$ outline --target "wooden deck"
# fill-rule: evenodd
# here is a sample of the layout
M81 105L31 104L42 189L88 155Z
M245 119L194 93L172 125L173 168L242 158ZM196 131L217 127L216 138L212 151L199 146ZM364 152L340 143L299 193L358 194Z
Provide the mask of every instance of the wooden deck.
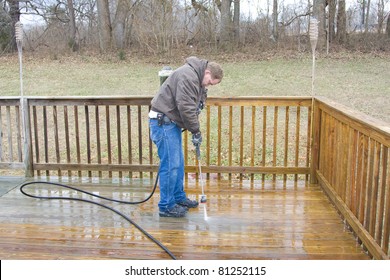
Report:
M369 259L350 231L346 228L336 210L318 185L311 185L304 181L281 183L265 182L225 181L211 180L206 182L207 204L202 204L196 209L191 209L185 218L159 218L157 205L159 198L158 192L147 202L137 206L108 202L98 199L93 200L115 208L130 218L163 244L179 259L350 259ZM39 200L24 196L18 188L23 179L2 178L0 180L0 260L19 259L170 259L169 255L124 219L111 211L95 205L76 201L50 200ZM152 189L152 184L144 180L133 180L129 182L111 183L88 181L68 184L104 196L126 200L136 200L145 198ZM36 195L66 196L88 199L87 195L81 195L69 190L42 184L27 187L26 190ZM188 180L186 186L187 195L197 197L201 191L197 181Z

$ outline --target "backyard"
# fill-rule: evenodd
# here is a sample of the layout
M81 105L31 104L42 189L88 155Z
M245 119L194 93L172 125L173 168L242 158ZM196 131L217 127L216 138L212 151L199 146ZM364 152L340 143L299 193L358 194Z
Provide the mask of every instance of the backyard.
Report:
M230 56L225 54L217 55L197 55L221 63L224 69L225 75L222 83L209 89L209 96L309 96L313 94L317 96L324 96L390 124L390 85L389 81L390 67L390 56L386 54L361 54L341 53L326 55L317 55L314 79L314 91L312 91L312 57L309 53L299 54L289 55L271 55L235 54ZM28 53L23 56L23 95L28 96L153 96L159 87L158 72L165 64L177 69L183 62L185 57L180 57L163 60L149 57L138 58L128 55L124 61L114 56L84 55L44 58ZM20 96L19 63L17 55L0 57L0 91L2 96Z

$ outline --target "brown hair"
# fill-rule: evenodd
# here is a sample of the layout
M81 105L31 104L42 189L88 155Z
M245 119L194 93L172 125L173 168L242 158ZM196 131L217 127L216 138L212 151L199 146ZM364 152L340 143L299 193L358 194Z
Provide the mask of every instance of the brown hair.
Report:
M213 79L215 79L222 80L223 76L223 70L219 64L215 62L209 62L207 66L207 68L210 72Z

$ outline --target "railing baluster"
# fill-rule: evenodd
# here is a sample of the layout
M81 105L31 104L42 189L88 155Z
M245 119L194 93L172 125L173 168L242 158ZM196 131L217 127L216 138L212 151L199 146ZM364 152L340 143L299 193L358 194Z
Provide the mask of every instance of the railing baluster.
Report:
M221 149L222 145L221 144L222 124L222 111L221 106L218 106L217 109L218 128L217 147L217 166L222 166L221 162L221 158L222 154ZM221 173L218 173L218 180L222 179L221 178Z
M296 127L295 135L296 133L295 151L295 167L298 167L299 165L299 158L300 146L300 134L301 116L301 107L299 106L297 106L296 113ZM295 173L294 178L294 179L296 183L298 179L298 175L296 174Z
M81 162L80 143L79 124L78 107L76 106L74 106L74 110L75 134L76 151L76 155L77 163L80 164ZM82 175L82 174L81 170L78 170L78 176L81 177Z
M368 216L370 217L369 226L368 228L371 235L375 238L375 233L377 226L377 210L378 202L379 180L380 163L381 151L381 144L376 141L372 140L372 161L370 165L370 173L370 177L369 181L372 186L372 195L370 203L370 210Z
M143 155L142 150L143 152L142 135L142 109L141 105L138 105L138 136L139 158L139 162L142 166L143 162ZM140 171L140 178L143 178L143 173L144 172Z
M53 106L53 118L54 132L54 136L56 160L57 163L60 163L60 154L59 145L58 126L58 121L57 110L57 106ZM59 168L57 172L58 176L61 176L61 171Z
M241 168L243 165L244 147L244 116L245 118L244 111L244 106L240 106L240 154L239 163ZM240 174L240 180L244 179L243 178L243 174L241 172Z
M251 159L250 163L251 167L254 167L255 159L255 149L256 143L255 145L256 139L256 107L254 106L252 106L252 110L251 125L252 123L251 130ZM252 173L250 177L253 182L254 179L254 174Z
M99 107L97 104L95 107L95 116L96 134L96 149L97 163L100 164L102 163L102 157L101 144L100 125L100 114ZM98 174L99 174L99 178L102 178L102 171L99 171Z
M106 109L106 125L107 149L107 158L108 162L106 163L110 164L112 163L112 159L111 142L111 137L110 118L110 108L107 104ZM109 178L112 178L112 172L111 169L108 173Z
M43 114L44 132L44 150L45 156L44 156L46 165L49 161L49 157L48 144L48 133L47 116L47 110L46 106L43 106ZM50 175L49 170L46 170L46 176L48 176Z
M2 118L3 120L2 113L2 106L0 106L0 161L2 162L4 161L3 154L3 126L2 121L3 123Z
M278 112L279 108L280 107L276 106L274 108L274 120L273 139L273 153L272 166L275 167L277 166L277 156L278 144L277 146L278 140ZM276 179L276 174L273 174L273 181L277 180Z
M228 162L229 166L232 166L232 159L233 149L232 145L233 141L233 106L229 106L229 128L228 134L229 132L228 147ZM228 179L230 180L232 179L232 175L230 172L228 175Z
M386 186L387 180L390 176L389 177L387 173L388 167L388 147L384 146L383 145L382 154L382 159L381 163L382 171L380 175L380 193L381 195L379 200L378 211L378 227L377 231L376 240L378 244L382 244L382 241L385 235L385 231L383 231L384 224L383 224L385 212L386 212L385 207L385 202ZM389 190L387 190L388 194ZM387 220L389 220L388 217Z
M262 149L262 167L265 167L266 165L266 158L267 150L266 152L267 142L267 120L267 106L263 106L263 121L262 140L262 144L263 142ZM265 174L262 174L262 180L264 183L265 179Z
M85 107L84 105L85 116L86 134L86 141L87 163L90 164L91 164L91 145L90 126L90 120L89 111L89 107L87 104ZM92 177L92 173L89 169L88 171L88 177L90 178Z
M122 149L121 132L121 120L120 122L121 116L120 111L120 107L118 104L116 107L117 131L117 141L118 149L117 147L118 159L118 164L122 164ZM119 178L122 178L122 173L123 172L119 171Z
M68 110L67 106L65 106L63 107L64 117L65 136L66 160L66 161L69 165L71 162L71 149L70 144L69 125L69 121ZM71 177L72 171L70 170L68 170L68 177Z
M24 113L20 114L20 108L23 106L16 106L15 108L16 124L17 142L17 159L19 162L23 162L22 142L22 137L22 133L21 133L23 129L21 126L21 119L20 115L24 116L23 115L23 114ZM24 138L25 136L25 135L23 135ZM24 131L23 133L24 134Z
M127 105L127 126L128 134L127 132L128 140L128 160L129 164L132 164L132 157L133 159L132 152L132 136L131 113L131 109L130 105ZM129 173L129 178L132 178L133 174L130 170Z
M10 106L6 106L7 120L7 125L8 141L9 145L8 150L8 154L9 152L8 158L9 162L13 162L13 145L12 136L13 132L12 128L11 119Z
M290 124L289 119L289 106L286 106L285 111L285 132L284 130L285 135L284 148L284 153L283 166L286 167L288 166L288 161L289 149L288 145L289 141L289 128ZM287 180L287 174L284 174L283 177L283 181L286 182Z

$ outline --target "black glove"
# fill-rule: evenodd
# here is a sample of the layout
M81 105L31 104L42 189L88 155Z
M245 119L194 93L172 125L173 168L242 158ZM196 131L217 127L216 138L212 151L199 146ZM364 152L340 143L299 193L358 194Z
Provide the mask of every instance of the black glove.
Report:
M204 103L205 102L201 101L200 102L197 109L197 115L199 115L204 108Z
M192 134L192 142L195 147L201 146L200 145L202 141L202 139L201 132L197 132L197 133Z

